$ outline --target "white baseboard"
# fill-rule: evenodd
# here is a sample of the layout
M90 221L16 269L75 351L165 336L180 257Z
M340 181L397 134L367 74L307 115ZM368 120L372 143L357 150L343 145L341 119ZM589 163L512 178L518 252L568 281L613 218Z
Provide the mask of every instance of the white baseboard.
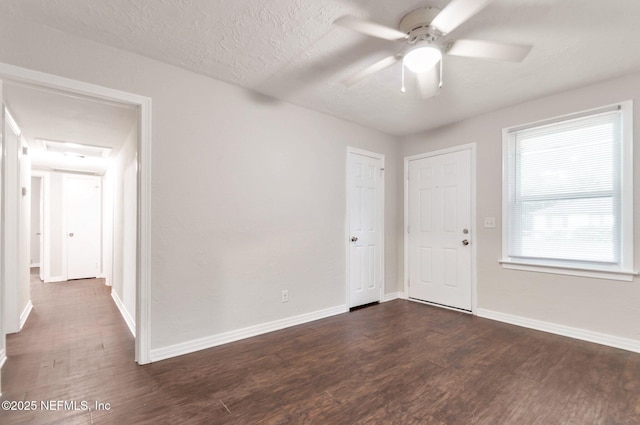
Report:
M31 300L29 300L23 311L20 316L19 323L19 327L21 331L28 318L33 308L33 304L32 304Z
M44 283L50 283L66 281L67 280L63 277L65 276L48 276L50 277L45 277Z
M587 330L538 320L484 309L476 309L477 316L506 323L577 339L630 351L640 353L640 341Z
M40 267L40 263L39 262L37 263L31 263L30 268Z
M383 297L382 302L386 302L391 301L397 299L403 299L404 297L404 293L402 292L391 292L393 293L388 293L383 295Z
M104 274L99 274L99 275L95 277L98 279L104 279L105 281L105 286L112 286L111 279L110 281L109 277Z
M116 292L112 288L111 292L111 296L115 303L128 328L135 339L136 334L135 329L135 320L133 320L131 316L124 306L124 304Z
M150 358L152 362L166 359L190 353L259 335L310 322L343 313L348 311L346 305L339 306L304 314L249 327L193 340L161 348L152 349L150 353Z

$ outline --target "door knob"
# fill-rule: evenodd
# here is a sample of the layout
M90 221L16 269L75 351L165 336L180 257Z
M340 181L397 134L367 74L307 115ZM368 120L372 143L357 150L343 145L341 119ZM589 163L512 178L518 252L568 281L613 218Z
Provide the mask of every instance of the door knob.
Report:
M73 237L74 235L74 233L69 233L69 237Z
M356 242L358 239L359 238L355 236L354 235L351 239L352 242Z
M462 241L462 244L465 246L469 245L470 241L469 243L469 240L466 239Z

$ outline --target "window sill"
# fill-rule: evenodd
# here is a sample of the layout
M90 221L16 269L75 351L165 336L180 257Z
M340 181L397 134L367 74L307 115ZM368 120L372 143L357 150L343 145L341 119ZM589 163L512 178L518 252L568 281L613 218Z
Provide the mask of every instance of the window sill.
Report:
M583 268L577 268L562 266L547 265L521 262L510 260L499 261L503 268L507 269L537 272L575 276L611 280L624 281L631 282L635 276L638 276L638 272L632 271L619 271L603 270Z

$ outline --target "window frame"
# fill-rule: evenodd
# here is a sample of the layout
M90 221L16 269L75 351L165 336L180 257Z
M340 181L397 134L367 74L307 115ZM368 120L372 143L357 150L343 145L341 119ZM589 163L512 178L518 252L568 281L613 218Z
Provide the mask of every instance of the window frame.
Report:
M502 135L502 256L500 262L503 268L539 272L614 280L631 281L638 273L634 270L633 195L633 181L634 177L633 162L633 101L629 100L611 105L556 117L521 125L503 128ZM620 217L616 217L620 225L620 259L618 263L609 265L590 262L570 261L557 259L509 258L509 237L511 218L509 179L509 173L515 159L513 154L515 143L512 136L516 132L533 128L599 114L619 110L621 114L622 146L621 150L620 201Z

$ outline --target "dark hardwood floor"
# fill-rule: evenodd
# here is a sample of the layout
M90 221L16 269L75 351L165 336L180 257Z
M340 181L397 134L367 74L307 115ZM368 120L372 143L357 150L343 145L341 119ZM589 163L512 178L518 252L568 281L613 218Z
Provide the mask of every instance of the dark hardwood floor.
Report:
M33 312L21 334L8 335L8 360L2 371L2 401L36 401L37 411L0 411L0 424L414 424L430 425L503 424L526 425L591 425L640 424L640 355L504 324L420 304L398 300L142 367L134 364L134 342L101 280L87 280L53 284L32 283ZM76 401L76 410L53 410L42 411L40 401ZM95 402L109 403L109 409L95 410ZM92 410L83 410L83 400Z

